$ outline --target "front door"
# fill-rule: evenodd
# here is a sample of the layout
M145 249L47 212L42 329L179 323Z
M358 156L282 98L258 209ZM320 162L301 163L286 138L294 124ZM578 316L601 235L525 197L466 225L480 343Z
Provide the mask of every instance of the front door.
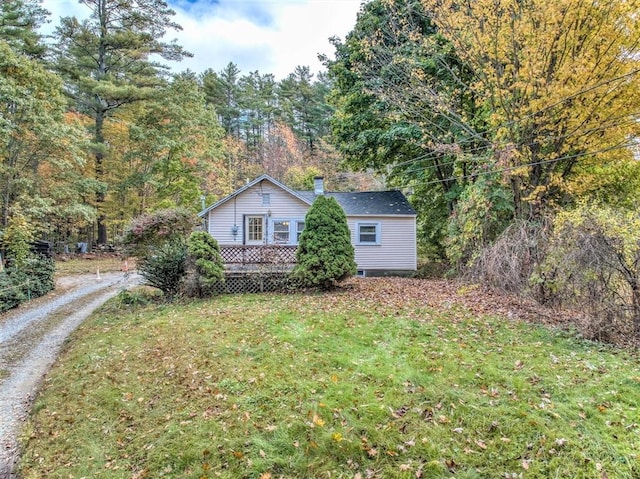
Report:
M262 215L247 215L245 218L245 243L248 245L260 245L265 244L265 217Z

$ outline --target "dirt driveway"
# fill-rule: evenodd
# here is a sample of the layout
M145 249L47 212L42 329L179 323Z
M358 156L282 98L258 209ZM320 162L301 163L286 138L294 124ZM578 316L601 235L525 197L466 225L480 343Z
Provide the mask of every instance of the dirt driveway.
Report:
M59 280L55 291L15 310L0 315L0 479L16 478L14 470L18 455L17 436L31 406L35 394L44 376L55 360L68 335L97 308L119 292L139 282L139 276L123 273L108 273L101 276L96 275L76 276Z

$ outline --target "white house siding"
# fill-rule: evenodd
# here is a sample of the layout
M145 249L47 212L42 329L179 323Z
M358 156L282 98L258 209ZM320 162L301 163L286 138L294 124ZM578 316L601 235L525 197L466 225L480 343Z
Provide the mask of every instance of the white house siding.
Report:
M267 181L262 181L261 184L256 184L208 212L208 230L211 235L218 240L220 245L243 245L244 231L244 223L243 219L245 215L268 215L271 211L270 219L292 220L297 219L303 220L309 207L305 202ZM270 194L270 206L263 206L263 194ZM232 234L232 228L235 224L238 228L238 233L235 239ZM270 229L270 224L266 227ZM271 232L268 230L269 237Z
M364 216L360 217L348 217L348 223L351 234L351 240L355 250L355 261L359 270L386 270L390 271L413 270L417 269L416 228L416 222L415 217L397 217ZM356 239L356 225L360 222L379 222L381 228L379 245L358 245Z

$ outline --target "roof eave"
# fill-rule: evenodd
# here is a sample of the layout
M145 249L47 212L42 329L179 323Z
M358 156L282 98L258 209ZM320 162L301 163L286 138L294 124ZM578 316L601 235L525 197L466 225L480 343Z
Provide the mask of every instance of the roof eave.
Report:
M374 217L391 217L395 218L402 217L410 218L417 217L417 214L400 213L396 214L392 213L379 214L375 213L352 213L350 214L346 214L347 217L363 217L367 216Z

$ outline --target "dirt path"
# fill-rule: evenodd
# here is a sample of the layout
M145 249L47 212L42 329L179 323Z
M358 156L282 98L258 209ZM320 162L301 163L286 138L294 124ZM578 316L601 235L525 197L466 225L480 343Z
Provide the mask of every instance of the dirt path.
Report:
M35 394L44 376L55 360L66 338L97 308L120 291L140 281L138 276L121 273L110 273L100 276L94 275L70 277L59 280L55 291L7 314L0 315L0 479L17 479L14 469L18 456L17 435L29 411Z

